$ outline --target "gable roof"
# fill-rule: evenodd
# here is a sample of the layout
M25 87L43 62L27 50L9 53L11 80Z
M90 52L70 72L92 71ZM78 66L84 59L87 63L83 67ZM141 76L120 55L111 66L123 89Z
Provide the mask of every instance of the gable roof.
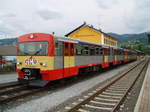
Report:
M119 39L116 38L111 36L106 33L105 33L100 30L95 28L91 25L91 26L87 24L86 23L85 21L84 23L72 31L65 35L67 37L71 34L78 30L79 29L83 27L87 27L86 26L96 31L104 34L105 35L109 36L114 39L117 40Z
M84 23L72 31L65 35L67 37L71 34L84 26L86 26L86 22L84 22Z

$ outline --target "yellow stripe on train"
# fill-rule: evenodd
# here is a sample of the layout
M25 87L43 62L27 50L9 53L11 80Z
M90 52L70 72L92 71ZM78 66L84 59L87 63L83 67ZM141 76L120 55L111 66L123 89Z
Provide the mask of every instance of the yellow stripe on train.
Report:
M73 56L64 56L64 68L74 67L75 65L75 57Z
M108 62L108 56L104 56L104 62Z
M17 69L28 68L40 68L42 70L50 70L54 69L54 56L17 56L17 61L18 65L17 63Z

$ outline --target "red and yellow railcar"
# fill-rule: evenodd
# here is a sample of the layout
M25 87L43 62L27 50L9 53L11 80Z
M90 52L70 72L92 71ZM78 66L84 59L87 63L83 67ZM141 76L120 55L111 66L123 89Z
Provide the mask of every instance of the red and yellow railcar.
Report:
M122 49L120 48L115 48L87 42L79 40L77 40L61 37L57 37L50 34L38 33L34 33L30 34L27 34L19 37L18 40L18 44L17 49L18 53L17 58L17 64L18 80L21 81L28 80L30 85L39 86L43 86L49 82L51 81L69 77L77 75L81 72L94 71L98 71L104 68L115 65L131 61L136 60L136 52ZM128 55L130 54L131 56Z

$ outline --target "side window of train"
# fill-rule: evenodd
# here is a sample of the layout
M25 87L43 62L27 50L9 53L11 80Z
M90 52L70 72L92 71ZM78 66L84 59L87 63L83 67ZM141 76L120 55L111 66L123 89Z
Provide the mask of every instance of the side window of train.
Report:
M55 46L55 56L58 56L58 52L59 50L58 45L58 41L56 39Z
M122 55L122 50L120 50L120 54L118 55Z
M95 50L95 54L98 55L99 55L99 50L98 46Z
M89 47L84 47L84 55L87 56L89 55Z
M96 48L92 47L90 49L90 54L91 56L95 55L95 49Z
M59 42L59 55L62 56L63 56L63 42Z
M101 48L100 51L100 55L101 55L105 54L103 52L103 48Z
M82 55L82 46L80 44L76 44L76 55Z
M122 49L121 51L121 55L124 55L124 53Z

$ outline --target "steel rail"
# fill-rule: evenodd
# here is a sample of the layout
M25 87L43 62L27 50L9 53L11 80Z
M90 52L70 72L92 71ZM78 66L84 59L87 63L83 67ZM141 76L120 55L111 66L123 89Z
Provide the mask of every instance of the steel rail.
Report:
M84 105L88 103L92 100L97 96L100 94L113 84L120 80L122 78L126 75L131 71L137 67L139 65L145 61L146 60L143 60L141 61L126 72L124 73L120 76L106 85L103 87L101 87L103 88L99 90L95 93L92 93L94 94L88 97L84 100L82 101L78 104L73 107L66 112L75 112L79 109ZM118 108L118 106L114 107L117 108Z
M4 83L0 84L0 89L8 88L9 87L13 87L11 86L15 87L14 86L22 85L17 81L12 82Z
M131 85L127 90L124 95L120 100L118 103L117 105L116 103L116 105L111 112L115 112L123 102L128 94L128 93L132 88L140 76L146 66L148 65L149 61L142 67L142 68L140 72L139 73L136 78Z

